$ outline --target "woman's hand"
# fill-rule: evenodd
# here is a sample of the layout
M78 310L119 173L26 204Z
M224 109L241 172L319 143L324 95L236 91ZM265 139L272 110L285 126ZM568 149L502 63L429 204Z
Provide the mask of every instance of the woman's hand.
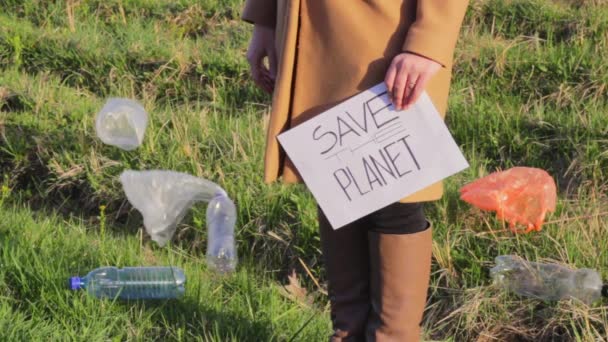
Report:
M249 63L252 77L256 84L268 93L273 93L277 67L277 59L275 47L275 29L258 25L254 25L253 34L247 52L247 59ZM264 62L264 58L268 58L268 68Z
M385 83L390 94L391 99L394 106L397 110L407 109L416 102L422 93L431 77L440 70L441 64L427 58L411 53L401 53L394 58L385 76Z

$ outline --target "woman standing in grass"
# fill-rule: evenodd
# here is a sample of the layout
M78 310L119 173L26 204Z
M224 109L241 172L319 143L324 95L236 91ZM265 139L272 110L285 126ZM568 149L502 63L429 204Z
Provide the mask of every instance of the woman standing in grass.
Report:
M276 138L283 131L292 128L354 95L384 80L390 92L394 106L398 109L407 109L426 90L440 113L445 116L450 79L453 53L468 0L353 0L349 1L325 0L246 0L243 19L254 24L248 55L252 76L257 85L274 94L268 130L264 178L267 183L281 178L286 183L302 182L293 164L281 149ZM417 341L420 337L420 327L429 283L431 262L432 229L424 214L422 202L440 199L443 191L442 184L438 183L337 230L333 229L320 209L319 220L322 248L327 275L334 331L331 341Z

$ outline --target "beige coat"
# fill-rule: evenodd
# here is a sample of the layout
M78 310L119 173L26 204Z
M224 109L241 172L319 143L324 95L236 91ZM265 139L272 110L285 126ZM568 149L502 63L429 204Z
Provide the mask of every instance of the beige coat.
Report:
M243 19L249 22L276 28L276 41L279 64L267 136L264 180L271 183L281 177L287 183L302 182L297 171L280 146L276 137L282 132L295 126L354 95L382 81L393 57L401 52L408 51L427 57L440 63L444 66L428 83L426 90L440 113L444 116L446 111L454 49L466 9L469 0L246 0ZM443 188L440 182L405 198L401 202L431 201L442 197Z

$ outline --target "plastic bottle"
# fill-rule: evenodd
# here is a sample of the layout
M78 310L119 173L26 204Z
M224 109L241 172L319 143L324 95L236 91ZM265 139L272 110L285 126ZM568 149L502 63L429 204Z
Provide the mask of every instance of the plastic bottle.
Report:
M121 269L114 267L102 267L94 270L84 277L74 277L70 278L70 286L72 290L84 289L90 294L98 298L116 298L132 300L135 299L162 299L177 298L183 295L185 291L185 284L186 278L183 270L175 267L128 267Z
M235 270L237 262L237 254L235 246L234 230L236 219L236 208L234 204L224 191L217 191L215 195L207 206L206 217L208 229L207 263L210 268L219 273L228 273Z
M595 270L587 269L570 269L561 265L530 262L514 255L505 255L496 257L496 266L490 270L491 275L497 285L521 295L550 301L574 298L589 304L608 294L608 287L604 286L600 276Z
M171 171L159 170L136 171L126 170L121 174L120 179L129 202L142 214L146 230L153 240L157 242L160 246L164 246L173 236L177 226L191 206L200 201L207 202L206 221L208 235L207 252L207 263L209 268L220 273L228 273L235 270L237 262L237 252L235 245L236 206L225 191L218 185L208 180L183 173Z

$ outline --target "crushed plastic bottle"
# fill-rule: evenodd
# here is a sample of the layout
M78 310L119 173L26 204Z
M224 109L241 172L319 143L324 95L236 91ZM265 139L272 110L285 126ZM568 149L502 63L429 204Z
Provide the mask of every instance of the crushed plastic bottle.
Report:
M560 265L531 262L514 255L505 255L496 257L496 266L492 268L490 272L495 284L520 295L545 300L552 301L575 298L589 304L608 294L608 288L603 285L600 275L595 270L587 269L571 269Z
M128 151L136 149L142 143L147 125L148 121L148 116L143 106L133 100L121 98L110 98L98 114L96 118L96 132L98 137L105 143Z
M208 202L206 217L208 236L207 260L209 267L219 272L230 272L235 269L237 262L237 254L235 246L234 231L236 220L236 207L225 191L218 185L210 181L183 173L161 170L139 171L126 170L121 174L120 179L129 202L142 214L146 230L153 240L157 242L160 246L164 246L174 235L176 227L194 203L201 201Z
M70 288L73 290L85 289L88 293L98 298L107 298L112 299L116 298L128 300L145 299L165 299L178 298L184 295L186 278L183 270L175 267L128 267L121 269L114 267L102 267L94 270L84 277L74 277L70 278Z

